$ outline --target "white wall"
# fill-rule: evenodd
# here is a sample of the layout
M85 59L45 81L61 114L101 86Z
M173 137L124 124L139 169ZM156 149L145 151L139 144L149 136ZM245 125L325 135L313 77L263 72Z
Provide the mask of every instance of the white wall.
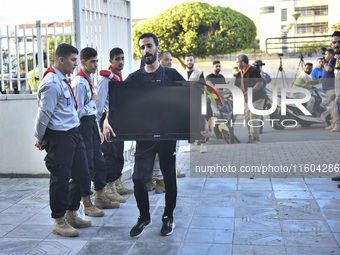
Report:
M26 95L22 94L18 95L0 95L0 140L1 144L0 151L1 158L0 163L0 175L36 175L49 174L45 166L44 158L47 153L44 151L40 151L34 146L35 142L34 131L34 124L38 108L36 95ZM123 180L130 178L133 170L134 158L131 154L131 146L134 148L131 141L125 141L125 163L123 171Z
M34 122L37 112L37 104L36 95L0 95L0 131L0 139L1 143L0 152L1 157L0 164L0 174L47 174L48 172L45 167L44 161L45 151L40 151L34 146L35 142L34 131Z

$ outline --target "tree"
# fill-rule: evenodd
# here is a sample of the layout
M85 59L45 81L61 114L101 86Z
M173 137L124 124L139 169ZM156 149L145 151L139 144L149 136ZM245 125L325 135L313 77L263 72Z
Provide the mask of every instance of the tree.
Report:
M336 31L340 31L340 22L333 24L331 28L332 33L333 32Z
M52 63L54 62L55 48L55 39L52 37L51 36L48 40L49 53L49 57ZM65 43L70 44L72 44L71 36L67 35L66 37L65 35ZM61 36L57 36L57 45L63 43L63 37ZM47 48L46 40L44 40L44 46L43 44L44 50L46 53L46 46Z
M212 6L206 3L196 2L191 2L175 6L157 15L134 27L133 31L134 51L136 55L140 56L140 52L138 46L138 39L141 34L148 32L156 34L162 51L168 51L184 66L181 58L190 53L197 57L203 58L207 56L214 55L228 54L249 48L255 40L256 34L256 27L253 21L244 15L229 8L217 6Z

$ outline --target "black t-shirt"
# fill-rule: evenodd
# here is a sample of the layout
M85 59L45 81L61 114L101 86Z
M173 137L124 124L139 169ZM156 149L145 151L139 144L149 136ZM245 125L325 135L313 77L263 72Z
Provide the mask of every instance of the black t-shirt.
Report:
M225 77L221 74L216 75L212 73L210 74L206 77L206 81L210 81L214 84L212 85L221 84L226 84L225 79Z
M260 73L256 68L252 67L251 66L244 76L244 82L245 90L247 91L249 87L254 87L257 82L262 82L262 78ZM256 101L260 99L264 99L266 97L266 93L265 92L264 87L263 87L254 93L253 94L253 101ZM239 72L236 77L235 84L237 87L241 88L241 73Z
M152 73L148 73L146 72L144 67L130 74L125 80L127 82L151 82L172 81L185 81L185 80L175 69L166 67L162 67L161 64L158 69L154 72Z

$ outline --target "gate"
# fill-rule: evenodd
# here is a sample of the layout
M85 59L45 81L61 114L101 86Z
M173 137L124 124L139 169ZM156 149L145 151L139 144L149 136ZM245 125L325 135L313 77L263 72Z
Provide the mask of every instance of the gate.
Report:
M76 37L76 48L81 49L87 46L95 48L98 53L98 70L107 69L110 64L109 61L109 53L112 48L117 47L122 48L126 62L123 71L123 76L125 77L132 72L133 51L132 48L132 30L131 7L130 0L73 0L74 12L75 33ZM98 79L96 75L94 80Z

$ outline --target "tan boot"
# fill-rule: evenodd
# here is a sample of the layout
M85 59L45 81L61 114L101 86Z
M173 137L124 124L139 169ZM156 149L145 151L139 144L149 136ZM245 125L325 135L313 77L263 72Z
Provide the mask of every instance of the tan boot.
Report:
M81 201L83 201L85 210L85 215L87 215L93 217L103 217L104 215L104 211L101 210L92 204L90 196L86 196L88 197L82 197Z
M116 188L118 193L121 195L133 194L134 193L133 189L129 189L123 186L122 180L121 179L122 177L119 178L119 179L115 181Z
M110 201L114 202L125 203L126 201L126 199L117 192L116 187L114 182L108 182L106 188L106 196Z
M95 191L95 196L94 203L97 208L104 209L112 209L119 208L119 202L112 202L106 197L105 193L105 189L103 187L103 189Z
M156 182L155 193L159 194L160 193L164 193L165 191L165 185L163 180L156 180Z
M57 234L66 237L74 237L79 235L79 232L69 224L66 220L64 216L60 218L56 218L54 222L53 231L51 231L55 234Z
M339 123L335 123L334 126L333 130L332 128L331 131L332 132L340 132L340 128Z
M177 178L181 178L186 177L186 174L181 172L178 170L177 171Z
M155 183L153 179L154 178L149 178L151 179L147 182L146 186L147 186L148 191L151 191L155 189Z
M91 220L82 219L78 216L77 211L75 211L67 210L65 217L67 221L72 227L77 228L83 228L90 227L92 224Z
M325 126L325 130L332 130L334 127L334 123L331 123L331 125L326 127Z

